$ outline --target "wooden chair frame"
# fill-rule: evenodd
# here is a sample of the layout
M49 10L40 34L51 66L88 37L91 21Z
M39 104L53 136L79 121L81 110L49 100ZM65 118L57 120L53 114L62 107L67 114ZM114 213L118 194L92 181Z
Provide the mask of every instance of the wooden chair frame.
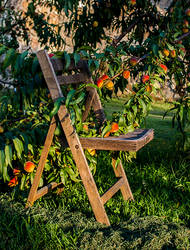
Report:
M132 200L134 199L124 170L121 162L116 166L116 160L112 158L112 164L116 177L118 177L118 181L106 192L101 197L98 191L97 187L89 167L83 149L90 148L100 150L114 150L137 151L150 141L153 139L153 130L138 130L132 133L118 137L96 138L80 138L72 125L69 113L65 105L61 105L57 115L65 135L67 143L71 150L72 154L88 196L91 205L96 219L99 222L110 226L110 224L104 205L117 191L121 190L124 200ZM79 68L82 72L73 75L65 76L56 76L56 71L63 70L63 62L58 59L50 59L46 51L42 50L37 53L38 59L53 101L55 102L58 98L63 96L60 86L61 84L80 83L80 82L93 83L86 61L78 61L77 67L74 63L71 63L70 68ZM50 147L52 142L56 125L56 119L54 116L51 121L36 173L32 186L30 190L27 202L26 207L32 206L35 201L56 187L60 187L62 183L51 183L44 187L38 190L39 183L41 178ZM88 96L82 120L85 121L91 108L93 108L99 122L102 122L106 119L101 104L99 97L95 88L88 87Z

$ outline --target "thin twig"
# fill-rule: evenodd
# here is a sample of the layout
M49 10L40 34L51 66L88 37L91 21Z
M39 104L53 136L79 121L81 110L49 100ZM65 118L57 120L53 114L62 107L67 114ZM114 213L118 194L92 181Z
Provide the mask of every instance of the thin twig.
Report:
M110 79L110 80L114 80L114 79L123 73L123 70L121 71L117 74L115 75L111 78Z
M175 39L175 43L177 43L179 41L183 40L185 38L190 35L190 31L184 34L178 38L177 39L176 41Z
M13 86L17 86L17 85L11 82L7 82L0 79L0 83L5 85L5 84Z
M126 30L116 39L114 39L112 44L115 48L116 47L118 43L122 40L124 36L132 30L132 28L134 28L136 24L140 21L140 18L136 19L127 29L128 30Z

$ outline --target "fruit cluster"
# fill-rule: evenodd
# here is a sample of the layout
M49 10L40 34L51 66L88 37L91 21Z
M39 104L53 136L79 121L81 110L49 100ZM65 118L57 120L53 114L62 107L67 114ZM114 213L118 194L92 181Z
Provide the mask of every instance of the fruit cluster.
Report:
M19 176L23 175L22 174L21 170L16 168L14 168L13 171L13 177L11 177L9 182L8 185L9 187L13 187L19 184ZM33 172L35 168L35 164L33 162L29 161L27 161L24 166L24 170L28 173L32 173Z

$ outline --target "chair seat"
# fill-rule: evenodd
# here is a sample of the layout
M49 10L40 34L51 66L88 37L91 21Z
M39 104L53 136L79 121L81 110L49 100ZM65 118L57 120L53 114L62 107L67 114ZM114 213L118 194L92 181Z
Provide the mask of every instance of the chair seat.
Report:
M136 131L130 132L125 135L121 135L116 137L114 136L110 136L105 138L93 137L88 137L86 138L80 137L80 141L83 148L86 149L88 148L100 150L124 151L132 151L136 152L137 151L153 139L154 135L154 130L152 129L137 129Z

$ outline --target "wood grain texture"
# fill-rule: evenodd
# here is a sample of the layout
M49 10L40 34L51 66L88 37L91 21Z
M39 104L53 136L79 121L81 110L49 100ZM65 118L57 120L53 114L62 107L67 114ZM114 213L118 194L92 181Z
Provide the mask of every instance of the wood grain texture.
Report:
M50 183L46 186L43 187L37 191L34 198L36 199L34 200L36 200L43 196L57 187L58 187L63 184L61 183L51 182L53 183Z
M82 147L86 149L89 148L100 150L124 151L131 151L136 152L144 146L153 139L154 135L154 133L153 129L143 129L145 130L140 129L142 130L132 132L126 135L122 135L117 137L112 137L112 136L104 138L94 137L87 137L89 138L80 137L80 140Z
M98 94L96 89L92 90L94 91L94 96L92 104L93 109L95 113L97 119L100 124L104 124L103 123L106 119L104 111L101 103L100 98Z
M118 165L116 167L116 159L112 158L112 164L116 177L122 177L124 181L123 185L120 188L122 195L124 200L134 200L134 199L129 183L126 175L121 161L120 161Z
M84 83L88 81L89 79L87 75L83 73L78 73L76 74L64 76L63 75L57 76L58 81L60 85L64 85L75 84Z
M50 125L46 138L45 142L41 155L39 163L37 169L32 186L30 190L26 205L26 208L33 205L33 203L36 199L35 198L40 181L40 179L42 175L48 154L53 138L55 129L56 127L56 122L54 117L53 117L51 122Z
M55 72L62 71L64 70L65 64L64 59L60 58L51 58L50 60L52 65ZM75 64L74 59L71 58L71 62L67 70L68 71L76 70L80 69L84 69L85 67L86 60L79 60L77 64Z
M89 113L92 106L93 101L95 93L93 90L95 89L93 88L88 87L87 89L88 93L88 95L85 105L85 109L82 116L82 122L84 122L87 118Z
M99 150L128 151L137 151L154 138L154 131L151 129L139 129L127 134L116 137L98 138L80 138L72 125L69 113L65 105L61 105L58 111L57 115L61 124L65 137L61 139L65 140L64 147L68 146L71 150L74 160L76 164L95 216L97 221L107 225L111 225L105 210L104 205L117 191L121 190L124 200L134 200L121 160L116 168L116 160L112 158L112 164L116 177L120 178L101 198L84 153L83 148L89 148ZM37 56L47 84L49 90L53 101L55 102L58 98L63 96L60 85L65 84L77 84L82 82L87 83L93 83L93 81L86 60L81 60L75 65L73 58L68 70L75 70L77 73L65 76L57 76L55 72L59 71L58 74L64 70L64 61L60 59L50 58L45 50L37 52ZM51 183L37 191L37 190L51 144L55 128L56 127L55 118L53 118L46 139L35 178L28 197L27 206L31 206L35 200L46 194L54 188L60 185L57 183ZM85 121L92 107L94 110L98 123L102 124L106 119L100 99L96 89L88 86L87 88L88 94L87 100L83 114L82 121Z
M93 177L89 167L81 145L80 141L76 132L71 122L70 116L67 109L65 105L61 105L58 112L58 116L62 127L66 137L74 159L79 171L82 180L87 193L88 197L96 218L99 222L110 226L110 223L103 205L97 188ZM59 83L57 79L49 58L45 51L41 51L37 53L39 61L51 95L54 102L58 97L62 97L62 94Z
M37 57L39 61L43 74L49 89L51 89L51 91L50 93L53 101L54 101L60 97L63 97L63 95L58 81L52 65L50 59L48 55L45 50L41 50L37 52Z
M125 185L124 184L124 180L125 179L121 178L105 193L104 194L101 198L103 204L104 204L110 199L111 199L114 194L120 190L121 186Z
M65 106L62 105L59 110L58 113L59 118L63 129L65 133L66 137L74 159L79 171L80 175L88 196L91 205L95 215L96 219L100 222L107 225L110 225L110 223L103 205L97 188L93 177L89 167L81 145L80 141L76 132L71 123L70 117L67 110Z

